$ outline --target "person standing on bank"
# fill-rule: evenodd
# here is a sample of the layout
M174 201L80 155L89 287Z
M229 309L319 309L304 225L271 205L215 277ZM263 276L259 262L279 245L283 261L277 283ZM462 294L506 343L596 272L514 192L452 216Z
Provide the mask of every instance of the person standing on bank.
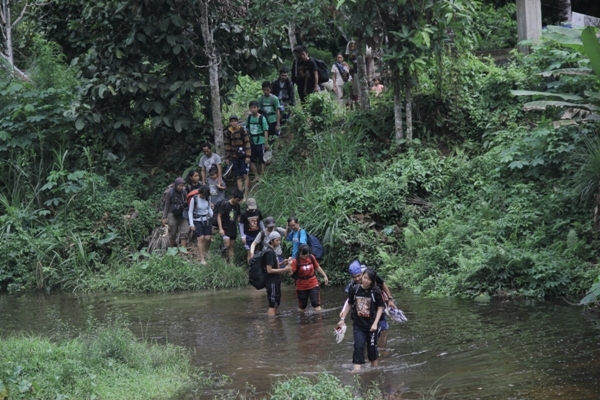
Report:
M288 265L282 268L278 268L278 263L274 248L280 246L281 236L278 232L274 231L269 234L269 244L266 252L264 256L265 268L267 273L266 282L266 288L268 303L268 309L267 316L271 317L275 317L281 301L281 280L282 274L287 273L291 271L291 267Z
M206 142L202 145L202 150L204 154L201 158L199 162L199 166L201 167L201 181L203 185L206 185L206 177L208 176L208 172L213 165L217 167L219 179L222 179L222 175L221 158L218 154L212 152L210 143Z
M247 209L241 214L239 222L239 230L242 243L248 252L248 262L251 258L250 247L252 243L260 232L265 229L261 212L257 207L257 201L253 198L249 198L247 201Z
M223 239L223 250L227 253L226 257L229 262L234 261L235 241L237 237L237 225L240 214L240 205L239 205L243 198L243 192L237 189L236 188L231 195L230 199L227 201L221 201L218 206L218 210L214 210L217 214L217 224L219 232Z
M328 278L316 259L310 252L308 244L300 244L297 257L289 261L293 275L295 278L296 291L298 302L299 311L303 312L307 308L309 297L312 306L315 311L321 311L320 288L316 273L323 277L325 285L328 285Z
M200 264L205 265L206 263L205 258L211 243L212 225L210 221L213 215L213 211L211 207L210 198L210 189L206 186L201 186L197 195L191 198L188 211L188 215L189 225L194 232L194 236L197 240L197 248Z
M224 143L226 163L231 163L237 183L238 189L244 192L244 199L247 198L249 190L249 171L252 151L250 141L247 130L240 126L237 115L231 115L229 119L229 127L224 130Z
M293 51L295 59L292 69L292 80L298 87L298 91L301 103L304 103L307 96L312 93L319 92L319 77L318 68L315 60L309 57L307 47L300 45L295 47Z
M269 127L267 122L267 118L258 113L258 101L251 101L249 105L250 114L247 119L247 128L249 132L251 149L250 168L254 175L254 181L255 183L264 171L264 151L269 149L268 141L269 133Z
M256 250L256 247L262 244L262 249L266 249L269 244L269 236L271 232L276 231L282 236L280 237L285 237L286 231L285 229L276 226L275 220L273 216L269 216L265 218L264 223L266 229L262 230L256 237L252 243L250 247L250 258L253 257ZM282 255L283 252L280 244L279 246L275 247L274 250L277 256L278 261L280 269L284 264L285 266L285 261Z
M353 369L355 372L360 370L365 361L364 353L366 345L368 358L373 367L377 366L378 354L377 342L378 340L378 324L385 306L381 292L375 283L376 275L375 271L370 269L366 269L362 276L361 283L353 285L348 294L348 302L350 307L344 309L340 316L341 318L337 325L338 327L342 326L349 311L352 310L354 344L353 359L352 357Z
M337 97L338 102L341 103L344 96L344 86L345 82L349 80L349 69L346 69L343 56L342 54L338 54L336 59L336 63L332 67L331 71L332 75L332 79L334 83L333 90Z
M292 258L296 258L300 244L308 244L307 238L306 231L301 228L296 217L292 216L287 219L288 227L286 231L286 240L292 242L292 252L291 254Z
M186 197L187 197L187 193L185 189L185 182L183 178L179 177L174 181L174 186L169 192L165 199L163 211L162 222L163 225L168 225L169 229L169 235L170 247L175 247L178 233L182 247L186 247L189 228L187 216L183 214L187 206Z
M271 93L271 84L267 81L263 81L262 87L263 95L258 98L258 107L266 112L269 134L271 136L278 136L281 128L280 122L281 120L280 105L279 98Z

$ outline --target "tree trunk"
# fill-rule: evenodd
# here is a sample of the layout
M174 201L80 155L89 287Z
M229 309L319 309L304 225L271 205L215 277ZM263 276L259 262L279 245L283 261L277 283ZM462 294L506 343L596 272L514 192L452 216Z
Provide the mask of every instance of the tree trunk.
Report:
M1 30L4 41L4 57L8 62L11 69L14 67L14 61L12 41L12 28L11 7L10 0L1 0L0 18Z
M296 31L295 24L292 20L288 26L288 37L292 54L293 56L293 50L297 45L296 33L294 32Z
M405 97L406 103L405 107L406 117L406 139L410 141L413 137L412 114L412 96L410 74L405 72Z
M362 38L361 34L356 41L357 59L357 74L359 93L359 102L361 110L366 111L370 109L369 94L369 87L367 79L367 74L365 61L365 57L366 47Z
M31 82L31 79L14 65L14 55L12 39L12 30L21 22L29 4L25 2L20 14L15 21L12 20L11 7L11 0L0 0L0 32L2 36L5 52L0 51L0 56L7 62L10 76L15 75L22 80L27 82Z
M203 36L205 53L208 59L209 71L209 82L211 97L211 102L213 129L214 134L215 146L217 154L224 155L223 130L219 81L219 61L214 44L214 39L213 35L214 31L211 27L209 21L209 10L207 4L204 4L200 20L202 36Z
M402 109L402 101L401 86L400 82L393 82L394 98L394 110L395 136L396 144L399 145L400 141L403 137Z

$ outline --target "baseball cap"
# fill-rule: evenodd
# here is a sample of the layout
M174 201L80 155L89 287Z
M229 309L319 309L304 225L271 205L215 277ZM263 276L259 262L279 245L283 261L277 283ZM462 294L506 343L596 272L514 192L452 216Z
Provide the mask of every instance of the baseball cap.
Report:
M238 119L237 115L234 114L230 116L229 119L230 121L233 120L239 121L239 117Z
M361 274L363 272L362 267L359 261L358 260L354 260L349 266L348 270L350 275L353 276Z
M274 231L270 233L268 237L269 242L275 239L281 239L281 235L276 231Z
M269 216L265 218L264 223L266 227L274 227L276 225L275 222L274 217L270 216Z
M255 199L253 198L249 198L247 201L247 209L250 210L256 210L257 206L257 203Z

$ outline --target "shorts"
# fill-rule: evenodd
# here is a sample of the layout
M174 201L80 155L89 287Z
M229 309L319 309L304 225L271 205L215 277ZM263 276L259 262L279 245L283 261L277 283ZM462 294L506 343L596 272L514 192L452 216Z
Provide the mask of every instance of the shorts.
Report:
M257 164L261 164L265 161L263 161L264 153L264 144L260 144L256 145L255 144L251 144L251 162Z
M224 227L224 231L225 235L223 235L223 238L228 238L234 241L237 239L237 230L234 228L228 227Z
M280 132L276 129L277 124L276 120L275 122L271 123L268 124L269 128L268 130L269 134L269 138L275 136L279 136Z
M315 287L308 290L297 290L297 296L298 300L299 308L303 310L306 309L308 302L309 297L313 308L319 307L321 305L320 300L320 286Z
M386 314L384 313L382 313L382 315L378 324L378 330L380 333L389 329L389 325L386 318Z
M281 298L281 283L266 283L266 289L268 301L268 308L278 308L280 304Z
M197 221L193 221L195 227L194 236L195 237L197 238L201 236L210 236L212 232L212 225L209 220L201 221Z
M245 163L245 159L233 159L232 162L234 175L237 177L242 177L248 175L249 171L249 164Z
M245 246L246 250L250 250L250 247L254 240L255 240L256 236L254 236L246 235L246 239Z

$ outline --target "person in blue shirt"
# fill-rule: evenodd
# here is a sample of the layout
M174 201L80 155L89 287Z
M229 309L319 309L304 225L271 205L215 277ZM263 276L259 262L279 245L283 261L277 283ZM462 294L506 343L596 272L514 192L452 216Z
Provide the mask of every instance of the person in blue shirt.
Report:
M292 242L292 252L291 257L296 258L300 244L307 244L307 235L305 230L301 228L296 217L292 216L287 219L288 225L286 232L286 240Z

